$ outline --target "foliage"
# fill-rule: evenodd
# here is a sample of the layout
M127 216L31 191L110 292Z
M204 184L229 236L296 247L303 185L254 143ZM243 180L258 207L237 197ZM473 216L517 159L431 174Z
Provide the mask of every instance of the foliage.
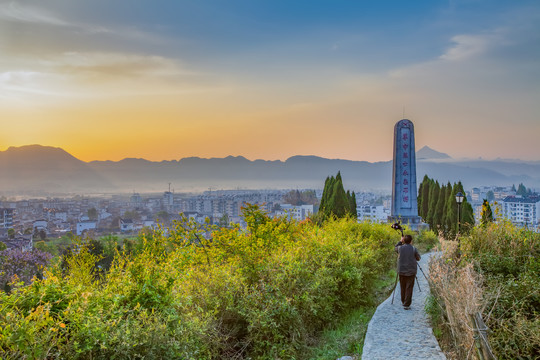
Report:
M516 194L517 195L525 197L532 194L532 193L531 189L527 189L523 183L520 183L517 189Z
M98 273L96 265L108 250L105 244L102 252L83 244L66 257L64 270L58 262L47 269L43 279L0 296L0 323L5 324L0 334L0 352L11 358L170 358L209 359L256 358L261 359L298 358L310 341L326 326L353 309L371 302L376 280L393 266L393 231L388 226L356 222L349 219L329 220L321 226L308 222L299 223L287 218L270 218L256 206L247 205L243 214L248 228L244 231L237 227L220 229L209 224L198 224L186 218L176 221L167 229L142 234L130 249L115 249L115 257L108 272Z
M355 194L349 191L345 192L340 172L339 171L335 178L332 176L326 178L323 192L320 204L318 216L316 218L319 223L331 218L341 218L349 216L356 218L357 217L356 206L356 199Z
M47 266L51 258L51 255L45 252L35 249L31 251L23 251L20 249L7 249L0 252L0 285L2 290L7 290L11 288L9 284L13 282L18 283L19 281L28 285L35 276L41 277L42 275L43 268Z
M290 190L283 198L283 202L293 205L318 205L318 200L316 194L314 190L305 190L301 192L298 190Z
M425 253L431 251L439 245L439 239L437 235L431 230L423 230L418 233L414 239L414 245L421 253Z
M450 182L441 186L438 182L431 179L426 175L419 187L418 200L418 206L419 215L429 224L431 229L443 234L444 237L448 239L457 237L458 224L459 222L461 234L466 234L473 228L475 223L474 214L472 207L465 196L463 202L459 208L455 200L456 194L459 192L466 194L460 181L452 185ZM460 213L460 219L458 219L458 209Z
M90 220L94 221L98 219L98 213L95 207L88 209L87 214L87 215Z
M482 206L481 219L480 223L484 226L486 226L490 223L494 221L493 214L489 201L485 199L484 198Z
M472 309L483 310L483 318L490 330L489 341L496 356L502 359L536 359L540 345L540 319L538 311L540 307L540 234L517 228L508 222L502 221L497 223L489 222L484 225L475 227L468 236L461 238L460 258L453 255L446 256L438 268L431 268L432 279L447 273L446 280L440 282L439 288L449 288L454 281L462 282L466 279L484 279L476 282L475 286L468 287L464 283L453 288L462 293L449 294L447 303L443 301L442 291L436 291L439 303L443 303L445 321L449 323L456 315L472 313ZM452 332L455 343L460 344L467 332L456 328ZM472 305L461 310L455 308L455 304L465 301ZM464 354L460 352L462 345L455 347L454 352L458 354L457 358ZM464 269L468 269L468 275L461 274ZM473 294L483 294L480 298Z
M442 329L447 335L442 339L442 346L448 353L448 343L453 344L453 349L447 357L451 359L464 359L468 357L468 350L472 348L474 335L469 322L469 315L482 311L482 277L476 272L471 264L460 264L452 248L457 242L444 242L445 255L432 258L429 265L430 281L430 287L433 297L427 305L435 328L440 334ZM451 338L449 342L446 337Z

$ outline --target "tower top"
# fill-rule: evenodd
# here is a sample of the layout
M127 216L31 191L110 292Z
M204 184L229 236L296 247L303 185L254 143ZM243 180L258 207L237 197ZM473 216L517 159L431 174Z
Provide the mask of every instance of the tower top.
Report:
M403 119L399 121L398 121L395 126L396 128L399 127L406 127L413 128L414 126L411 120L407 119Z

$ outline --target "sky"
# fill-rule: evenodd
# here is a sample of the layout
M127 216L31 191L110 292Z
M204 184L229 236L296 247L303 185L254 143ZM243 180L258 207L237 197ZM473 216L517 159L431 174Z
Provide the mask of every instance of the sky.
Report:
M60 147L82 160L120 160L127 157L143 158L154 161L179 159L190 156L209 157L243 156L249 159L284 160L296 154L375 162L392 160L393 126L404 117L415 123L416 150L425 145L458 158L508 158L540 161L540 3L536 0L417 0L413 1L285 0L92 0L45 0L0 1L0 152L12 146L36 144Z

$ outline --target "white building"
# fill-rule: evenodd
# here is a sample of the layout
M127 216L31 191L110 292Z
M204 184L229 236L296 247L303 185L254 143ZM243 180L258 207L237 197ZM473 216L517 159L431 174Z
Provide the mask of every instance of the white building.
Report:
M502 215L517 226L538 227L540 218L540 197L535 196L527 197L517 196L508 196L503 200L502 209Z
M368 205L364 205L357 208L358 221L368 221L380 223L385 223L390 215L390 210L381 205L377 206Z
M94 221L80 221L82 222L78 222L76 226L76 232L77 236L80 236L85 231L89 230L96 229L96 222Z
M45 220L44 219L40 219L33 222L33 229L36 230L46 230L48 225L48 222Z
M9 208L0 208L0 228L12 228L13 226L13 209Z
M310 216L314 213L314 209L313 205L299 205L297 206L289 204L280 204L282 210L277 211L275 215L282 216L289 216L293 219L300 221L306 220Z
M120 219L120 228L121 232L127 232L134 231L135 229L135 225L132 219Z

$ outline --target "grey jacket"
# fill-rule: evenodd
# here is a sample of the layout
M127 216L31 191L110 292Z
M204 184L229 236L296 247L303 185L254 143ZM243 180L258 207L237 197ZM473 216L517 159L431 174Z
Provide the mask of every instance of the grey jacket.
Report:
M419 261L421 257L418 251L415 247L410 244L402 244L400 241L395 247L395 251L399 254L398 259L398 274L408 276L416 275L417 271L417 261Z

